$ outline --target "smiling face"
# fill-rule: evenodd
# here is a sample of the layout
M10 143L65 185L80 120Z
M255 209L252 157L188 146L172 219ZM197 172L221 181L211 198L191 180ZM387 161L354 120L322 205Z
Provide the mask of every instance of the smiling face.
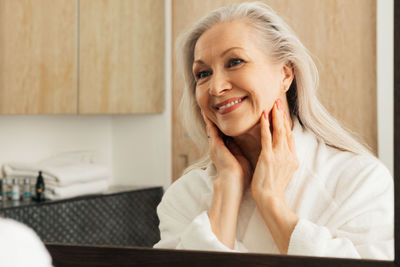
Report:
M286 65L274 63L261 49L255 32L249 25L242 21L235 21L216 24L202 34L195 45L193 71L196 82L196 101L206 116L210 118L225 135L235 137L244 134L257 124L264 109L270 112L275 101L280 97L286 104L285 89L289 87L294 75L288 75Z

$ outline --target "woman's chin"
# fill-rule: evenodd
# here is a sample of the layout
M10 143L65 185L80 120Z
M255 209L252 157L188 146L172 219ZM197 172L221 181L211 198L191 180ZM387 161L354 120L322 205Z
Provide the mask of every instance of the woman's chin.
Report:
M259 132L259 129L255 128L258 124L259 126L259 121L255 121L252 123L247 123L231 125L223 125L226 127L219 127L219 128L224 135L232 137L237 137L246 134L251 133L255 132L253 131Z

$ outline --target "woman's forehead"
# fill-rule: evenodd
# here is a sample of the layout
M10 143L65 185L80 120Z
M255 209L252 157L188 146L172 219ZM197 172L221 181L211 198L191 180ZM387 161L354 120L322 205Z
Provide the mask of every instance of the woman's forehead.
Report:
M254 47L254 40L253 36L254 32L252 28L247 24L241 21L235 21L231 22L226 22L217 24L213 26L202 34L196 43L194 51L194 60L203 60L207 57L212 56L212 57L221 55L225 51L233 47L237 47L246 50L250 48Z

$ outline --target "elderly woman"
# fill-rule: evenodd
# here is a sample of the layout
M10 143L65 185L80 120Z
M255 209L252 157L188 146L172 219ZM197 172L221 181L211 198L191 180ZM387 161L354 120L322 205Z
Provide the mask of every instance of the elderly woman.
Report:
M170 186L158 208L160 223L161 240L154 247L159 248L230 251L355 258L393 259L393 180L387 169L360 144L351 137L325 110L315 96L318 77L316 67L306 49L286 24L267 5L260 3L244 3L220 8L207 15L181 37L181 51L186 85L183 98L183 106L189 131L199 145L208 148L204 158L189 168L183 176Z

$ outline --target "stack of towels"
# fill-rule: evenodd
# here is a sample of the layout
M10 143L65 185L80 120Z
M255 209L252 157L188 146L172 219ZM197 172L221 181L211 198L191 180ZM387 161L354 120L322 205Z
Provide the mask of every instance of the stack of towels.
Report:
M93 162L93 154L89 152L67 152L41 161L35 164L27 163L9 163L3 165L3 176L7 178L18 178L22 179L27 178L31 178L32 184L36 184L36 179L40 170L42 174L45 184L45 197L48 199L58 199L69 198L89 194L103 193L108 189L110 180L110 170L106 166Z

